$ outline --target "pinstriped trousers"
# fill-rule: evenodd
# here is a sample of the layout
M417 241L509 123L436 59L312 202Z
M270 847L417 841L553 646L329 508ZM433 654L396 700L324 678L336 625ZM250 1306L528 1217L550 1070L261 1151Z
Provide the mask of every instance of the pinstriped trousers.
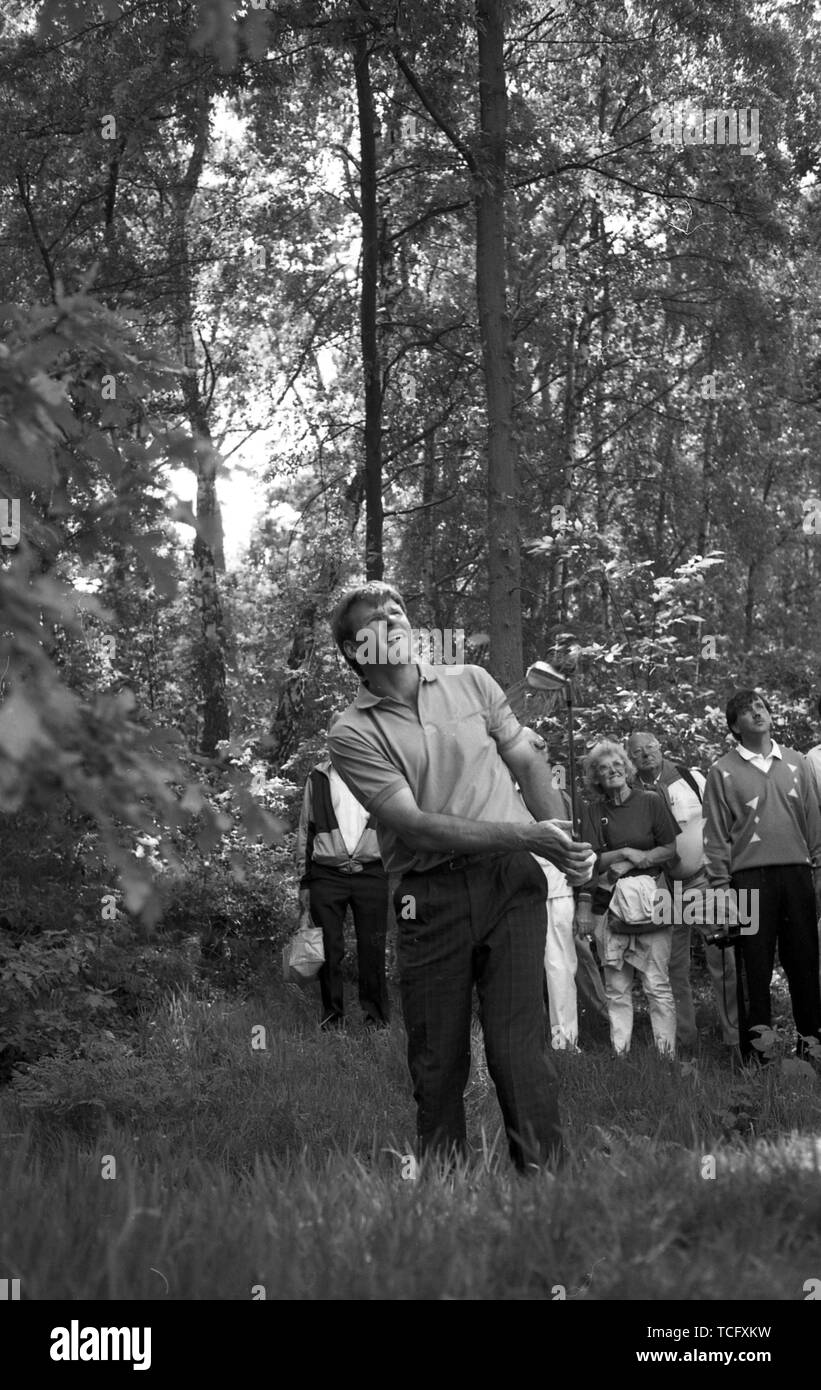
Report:
M449 1155L467 1151L464 1093L470 1070L470 1029L474 983L478 993L488 1070L496 1088L512 1159L519 1170L561 1162L563 1150L558 1108L556 1071L545 1052L542 983L546 933L545 879L541 868L527 851L474 857L467 866L404 874L393 896L398 928L397 953L403 1014L408 1042L408 1061L417 1106L419 1151Z

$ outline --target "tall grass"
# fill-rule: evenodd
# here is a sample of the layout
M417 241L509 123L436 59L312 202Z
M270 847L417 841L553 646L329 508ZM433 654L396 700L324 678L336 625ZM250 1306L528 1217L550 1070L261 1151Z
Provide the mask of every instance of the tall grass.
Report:
M456 1173L422 1169L416 1180L402 1180L415 1124L400 1024L376 1036L320 1034L302 999L279 987L261 1004L229 1005L178 997L145 1024L133 1048L105 1039L84 1058L44 1060L19 1079L0 1104L0 1277L21 1278L22 1296L34 1299L249 1299L264 1292L267 1299L802 1299L805 1280L821 1276L821 1089L816 1078L768 1068L748 1080L722 1060L670 1064L639 1044L630 1059L612 1060L607 1049L557 1058L570 1161L559 1177L522 1179L511 1172L477 1033L466 1107L475 1156ZM252 1049L253 1028L266 1027L265 1050Z

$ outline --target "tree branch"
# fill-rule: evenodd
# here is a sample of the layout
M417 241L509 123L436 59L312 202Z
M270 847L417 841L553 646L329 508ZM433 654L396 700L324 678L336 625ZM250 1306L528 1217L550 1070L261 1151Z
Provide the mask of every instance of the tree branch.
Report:
M478 178L480 173L478 162L471 149L462 139L425 90L415 72L402 55L399 46L401 38L396 34L389 36L382 31L366 0L356 0L360 8L366 16L374 32L387 43L399 69L434 123L442 132L460 155L474 178Z
M56 305L56 278L53 265L35 218L32 205L30 191L21 171L18 167L17 176L17 184L21 201L36 244L41 255L50 286L52 300Z

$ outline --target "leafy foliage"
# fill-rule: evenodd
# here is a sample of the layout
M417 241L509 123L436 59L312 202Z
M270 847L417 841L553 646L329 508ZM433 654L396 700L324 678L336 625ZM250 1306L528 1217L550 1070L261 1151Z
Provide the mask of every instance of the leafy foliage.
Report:
M405 590L416 625L464 628L492 670L499 655L482 635L509 623L528 660L546 657L575 677L578 746L649 723L675 756L704 766L724 748L723 703L733 684L767 688L784 741L807 747L819 671L819 381L817 232L820 110L817 23L806 7L609 5L505 6L505 255L490 269L507 291L513 404L507 412L521 525L521 584L504 605L487 606L497 538L488 505L481 327L476 314L477 40L474 9L462 3L331 7L319 0L267 7L217 0L103 4L94 17L65 0L30 9L12 0L0 42L0 155L9 180L0 220L0 505L20 503L20 538L0 546L0 780L4 889L16 933L26 910L37 929L5 959L20 1029L26 1004L45 1009L58 960L77 983L65 1041L107 1013L84 980L91 938L99 967L102 894L147 926L171 923L160 951L200 936L244 989L253 971L229 943L257 941L259 956L286 931L293 891L285 834L330 714L354 694L355 680L333 650L325 619L340 586L361 575L367 518L366 433L377 404L386 572ZM362 149L353 55L364 36L375 123L377 389L366 420L360 313L363 233ZM690 105L695 90L712 106L759 111L760 151L651 140L654 112ZM240 560L223 576L218 490L229 500L233 481L219 451L253 468L267 493ZM38 849L15 841L12 817L34 826L59 863L67 903L47 922L35 889ZM555 710L541 721L556 762L566 761L563 721ZM196 478L196 512L171 494L184 475ZM188 979L181 949L168 977Z

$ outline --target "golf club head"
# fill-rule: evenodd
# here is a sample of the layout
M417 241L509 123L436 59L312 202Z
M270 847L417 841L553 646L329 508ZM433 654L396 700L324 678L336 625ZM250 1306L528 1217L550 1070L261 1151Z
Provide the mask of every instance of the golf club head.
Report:
M542 691L553 691L565 689L569 682L567 677L563 676L548 663L544 661L536 661L528 669L525 676L525 682L528 689Z

